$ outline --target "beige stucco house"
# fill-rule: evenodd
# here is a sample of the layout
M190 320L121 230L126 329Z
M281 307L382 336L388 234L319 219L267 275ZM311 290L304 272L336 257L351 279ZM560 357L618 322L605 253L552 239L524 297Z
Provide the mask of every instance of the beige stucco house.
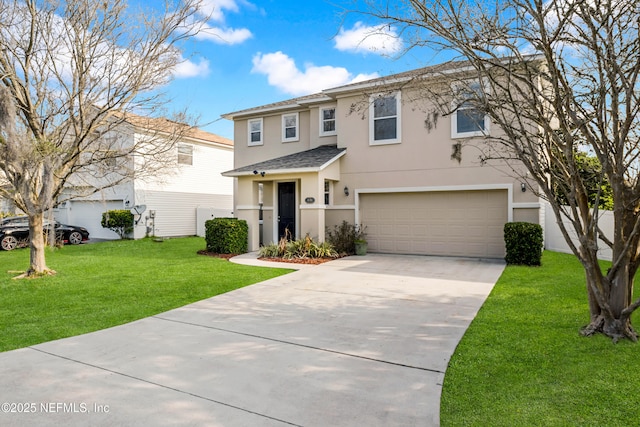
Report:
M308 235L324 241L326 230L344 221L366 226L369 251L375 252L500 258L504 256L503 225L510 221L540 222L540 204L538 198L513 171L518 165L495 162L482 164L479 160L479 148L485 135L500 131L491 127L488 117L481 116L474 110L461 107L454 113L427 124L427 112L433 107L421 87L438 82L443 73L455 71L457 64L451 63L329 89L319 93L222 115L234 122L234 169L222 174L236 179L234 214L249 223L249 248L254 251L263 243L276 242L288 230L297 238Z

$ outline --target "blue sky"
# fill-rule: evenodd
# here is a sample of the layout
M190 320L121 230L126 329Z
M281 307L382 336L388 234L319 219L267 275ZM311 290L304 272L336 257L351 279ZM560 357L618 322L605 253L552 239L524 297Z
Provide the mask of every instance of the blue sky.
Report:
M398 34L398 29L387 26L381 28L361 14L344 14L345 10L363 6L361 2L349 0L204 0L212 18L207 22L208 30L184 46L186 62L180 66L168 91L172 99L170 109L177 110L188 107L190 113L199 117L204 129L229 138L233 137L233 122L219 118L221 114L261 105L311 93L359 80L387 75L428 65L434 61L433 55L418 56L415 52L399 57L404 42ZM145 0L150 6L156 0Z

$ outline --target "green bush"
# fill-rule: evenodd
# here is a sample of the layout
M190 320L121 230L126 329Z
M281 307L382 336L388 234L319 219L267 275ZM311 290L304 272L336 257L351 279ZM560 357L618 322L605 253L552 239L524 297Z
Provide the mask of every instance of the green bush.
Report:
M523 222L513 222L511 223L506 223L504 227L504 235L506 250L505 261L510 264L537 266L541 265L541 259L543 247L543 238L542 227L538 224Z
M366 236L366 227L361 225L352 225L345 220L339 225L334 226L333 230L326 229L327 240L339 254L351 255L355 253L355 241L358 240L364 241Z
M276 244L274 243L260 248L259 256L269 258L283 258L287 259L300 258L336 258L340 255L338 253L329 242L323 242L321 243L315 242L308 234L305 238L297 240L290 240L283 238Z
M239 254L248 252L248 225L246 221L234 218L214 218L205 222L205 236L207 251L224 254Z
M110 210L102 214L101 224L103 228L107 228L115 232L123 239L133 231L134 223L134 215L128 210Z

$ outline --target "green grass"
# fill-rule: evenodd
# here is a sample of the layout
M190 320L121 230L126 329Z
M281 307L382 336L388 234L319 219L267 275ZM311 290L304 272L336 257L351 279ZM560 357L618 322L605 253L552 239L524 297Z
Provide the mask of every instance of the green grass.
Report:
M292 270L237 265L222 259L198 255L197 251L205 247L204 238L168 239L160 244L149 239L117 241L47 250L47 266L59 272L55 276L26 280L11 280L16 274L9 271L25 270L29 263L29 249L20 249L9 252L0 251L0 351L5 351L65 337L77 335L129 322L287 273Z
M542 268L508 266L463 338L451 360L444 380L441 408L441 425L446 426L619 426L636 424L640 418L640 345L628 341L615 344L603 335L587 338L579 336L579 329L589 321L584 272L574 256L545 251ZM633 323L638 327L638 316L634 314Z

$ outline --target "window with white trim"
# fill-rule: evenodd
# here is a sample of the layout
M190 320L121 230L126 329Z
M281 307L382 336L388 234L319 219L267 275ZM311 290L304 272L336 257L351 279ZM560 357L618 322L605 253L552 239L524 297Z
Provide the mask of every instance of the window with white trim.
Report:
M178 164L187 165L193 165L193 146L186 144L178 144L178 159L177 157Z
M248 145L251 146L263 145L263 131L262 133L263 125L263 121L262 117L257 119L252 119L248 120Z
M320 118L320 136L329 136L336 135L336 108L334 107L319 108Z
M479 81L470 81L454 84L452 88L455 96L453 107L455 111L451 116L451 138L461 138L479 136L486 136L489 132L489 118L473 104L483 98L483 88Z
M299 113L283 114L282 117L282 141L284 142L299 141Z
M325 180L324 183L324 204L326 205L330 205L331 199L331 183L329 180Z
M371 97L370 101L369 116L369 133L370 145L394 144L401 142L401 100L400 91L389 94L382 94Z

